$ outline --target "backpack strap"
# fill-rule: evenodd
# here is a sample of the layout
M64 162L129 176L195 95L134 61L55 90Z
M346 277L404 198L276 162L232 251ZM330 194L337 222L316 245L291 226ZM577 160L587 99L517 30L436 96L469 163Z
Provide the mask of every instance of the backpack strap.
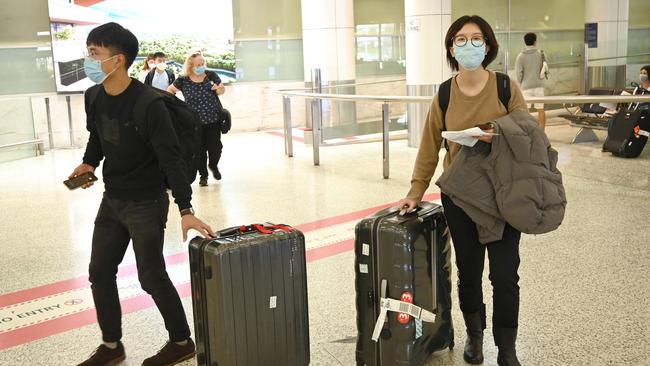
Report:
M438 93L438 103L442 113L442 131L447 131L446 126L446 113L449 105L450 99L452 77L441 84ZM497 85L498 97L501 103L509 113L508 105L511 97L510 83L510 79L508 75L499 72L495 72L497 80ZM449 151L448 141L445 138L443 142L446 150Z
M168 81L169 85L172 85L175 80L175 78L173 72L169 70L165 70L167 74L168 78Z
M221 84L222 82L216 73L216 72L206 70L205 72L207 79L217 85ZM223 108L223 106L220 100L218 94L214 93L215 96L217 101L217 107L220 112Z
M146 133L147 111L152 102L163 97L152 87L142 86L139 91L139 95L135 103L133 111L133 118L134 126L136 130L144 140L148 141L148 137Z
M510 79L508 75L500 72L496 72L497 82L497 87L499 99L501 103L505 108L508 113L509 109L508 107L511 96L510 83Z
M451 84L453 77L452 77L441 84L438 93L438 98L439 106L442 112L442 131L447 131L446 126L446 112L448 108L450 100ZM448 141L445 138L443 142L446 150L449 151Z
M221 82L218 77L214 72L206 70L205 73L207 78L214 83L217 84L221 83Z
M95 103L99 93L102 87L101 85L95 85L86 90L85 96L85 100L84 98L86 115L87 120L85 121L88 123L90 119L94 122Z
M94 111L94 104L100 91L101 85L95 85L91 87L86 91L85 106L85 108L87 115L93 115Z
M151 69L147 74L144 81L143 80L143 84L151 86L152 84L156 69L154 68L155 69Z

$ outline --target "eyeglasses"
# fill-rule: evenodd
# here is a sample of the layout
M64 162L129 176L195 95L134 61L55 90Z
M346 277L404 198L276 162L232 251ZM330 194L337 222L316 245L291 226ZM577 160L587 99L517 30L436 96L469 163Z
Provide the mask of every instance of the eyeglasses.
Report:
M474 47L480 47L484 45L486 40L484 36L481 34L472 34L469 39L471 43ZM466 45L468 41L468 37L464 35L459 35L452 38L454 45L458 47L462 47Z
M102 53L94 49L89 49L91 50L86 49L83 53L84 58L85 57L89 57L93 58L101 55Z
M99 51L95 49L86 49L83 53L83 57L86 58L86 57L94 59L99 59L103 57L106 59L115 56L110 53L101 52L97 52Z

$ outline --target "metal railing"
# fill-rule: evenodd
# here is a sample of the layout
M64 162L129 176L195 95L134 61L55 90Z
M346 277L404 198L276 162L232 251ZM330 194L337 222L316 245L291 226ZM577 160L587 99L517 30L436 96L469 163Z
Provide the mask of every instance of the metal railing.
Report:
M35 140L30 140L13 143L6 144L0 145L0 150L4 149L8 149L18 147L32 145L36 145L37 149L38 155L43 155L44 151L43 140L39 139L33 139Z
M321 141L321 130L322 114L315 112L321 110L319 106L322 100L354 101L361 102L373 102L382 104L382 139L383 175L384 179L388 179L390 175L389 125L390 103L431 103L433 97L402 96L360 95L313 93L285 90L281 90L277 92L283 96L285 154L293 158L293 143L291 115L291 97L310 99L316 108L312 108L312 127L313 159L314 165L320 165L320 156L319 149ZM598 96L594 95L559 95L557 96L531 97L525 99L526 103L560 104L564 106L589 103L625 103L650 102L650 95L633 95L629 96L613 95Z
M0 100L6 99L27 98L44 98L48 134L49 150L53 149L54 145L54 135L52 125L50 102L50 99L54 97L65 95L65 97L67 108L67 113L70 147L75 147L74 141L75 139L72 115L71 94L55 93L31 93L27 94L0 95ZM40 144L38 144L39 152L41 155L44 150L43 141L41 140L28 140L0 146L0 148L11 145L27 145L37 143L33 141L40 141ZM79 93L71 93L74 94L81 94Z

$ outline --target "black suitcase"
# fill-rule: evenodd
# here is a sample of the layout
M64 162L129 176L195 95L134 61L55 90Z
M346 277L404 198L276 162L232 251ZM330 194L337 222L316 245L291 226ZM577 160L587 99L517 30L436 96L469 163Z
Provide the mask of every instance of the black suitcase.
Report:
M190 242L189 250L194 321L198 365L219 366L240 366L271 365L304 366L310 363L305 248L304 236L300 231L283 225L272 226L252 225L228 229L219 232L219 237L212 239L195 238Z
M356 363L360 366L422 365L432 353L446 348L453 349L454 339L451 311L450 246L446 222L440 205L423 202L417 212L401 216L396 208L385 209L360 221L356 226L355 253L355 275L357 322L358 334L356 352ZM383 322L382 304L403 312L388 311ZM423 309L425 321L416 318Z
M609 120L608 135L603 146L603 151L608 151L617 156L629 158L638 157L643 150L650 135L650 120L647 110L633 110L623 109Z

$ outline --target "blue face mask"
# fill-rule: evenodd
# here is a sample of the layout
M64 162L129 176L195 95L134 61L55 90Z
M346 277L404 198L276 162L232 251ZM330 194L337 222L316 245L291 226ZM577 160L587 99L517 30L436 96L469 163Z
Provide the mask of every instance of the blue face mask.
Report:
M97 84L101 84L109 75L113 73L116 69L108 73L109 74L104 73L101 66L103 62L111 59L117 56L117 54L105 60L95 60L87 56L84 61L84 70L88 78Z
M465 69L469 71L473 71L479 68L483 61L485 57L485 51L486 49L484 44L479 47L473 46L471 42L467 42L464 46L460 46L454 45L455 58L460 65Z
M205 66L199 66L194 68L194 72L198 75L202 75L205 71Z

